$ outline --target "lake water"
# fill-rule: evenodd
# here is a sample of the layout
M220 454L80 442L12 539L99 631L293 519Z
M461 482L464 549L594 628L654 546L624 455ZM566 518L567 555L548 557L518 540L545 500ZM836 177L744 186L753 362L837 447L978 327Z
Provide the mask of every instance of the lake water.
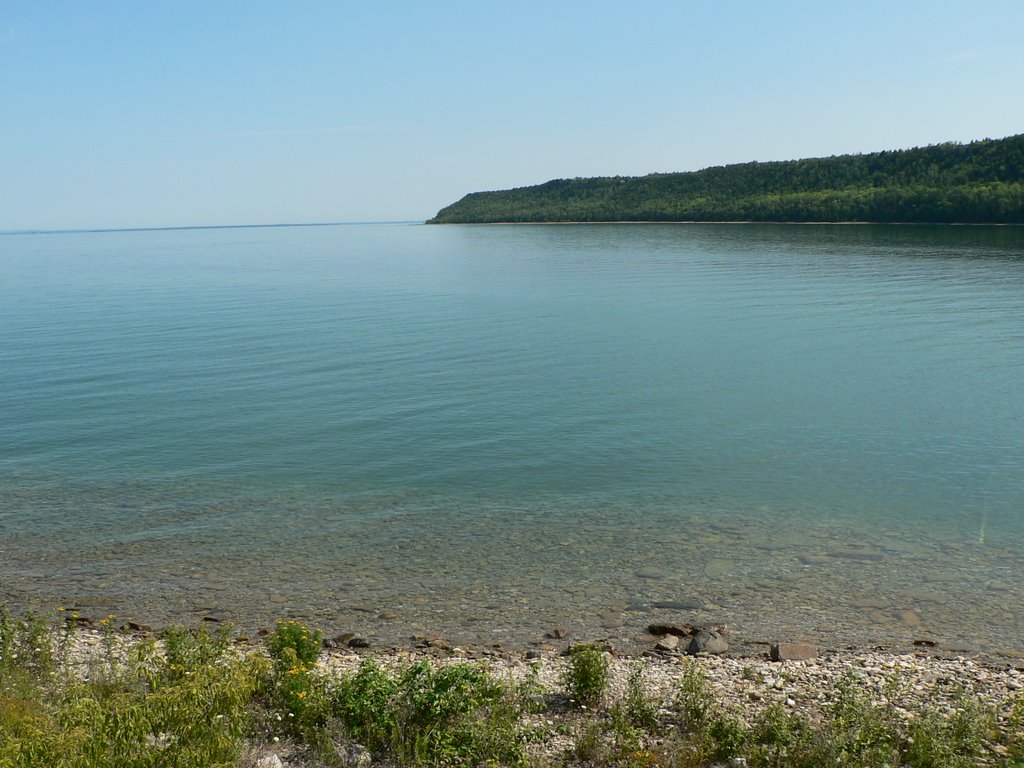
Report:
M793 225L556 225L480 226L346 225L0 236L0 602L121 615L159 624L230 618L250 630L289 615L388 644L430 630L461 642L526 645L555 626L639 649L650 621L730 622L737 643L801 637L830 645L934 639L943 647L1015 653L1024 647L1024 228Z

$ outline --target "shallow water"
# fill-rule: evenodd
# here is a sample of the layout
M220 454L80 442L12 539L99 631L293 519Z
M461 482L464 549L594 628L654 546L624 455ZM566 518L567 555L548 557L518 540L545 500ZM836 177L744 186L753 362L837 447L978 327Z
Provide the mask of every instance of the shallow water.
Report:
M1009 228L691 225L469 226L350 225L333 227L11 235L0 237L0 596L15 604L68 605L163 623L229 617L252 629L288 614L390 643L415 631L441 631L461 642L528 643L555 625L632 644L653 618L730 622L745 640L794 635L832 644L938 639L947 647L1018 651L1024 617L1024 230Z

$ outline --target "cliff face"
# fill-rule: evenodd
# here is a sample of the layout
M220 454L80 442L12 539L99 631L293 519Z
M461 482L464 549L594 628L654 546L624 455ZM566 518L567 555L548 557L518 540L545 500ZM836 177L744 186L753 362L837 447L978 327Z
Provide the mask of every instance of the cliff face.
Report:
M502 191L472 193L441 210L429 223L656 221L848 221L950 223L1024 223L1024 134L1006 138L868 154L714 167L695 172L654 174L650 176L553 180L539 185Z

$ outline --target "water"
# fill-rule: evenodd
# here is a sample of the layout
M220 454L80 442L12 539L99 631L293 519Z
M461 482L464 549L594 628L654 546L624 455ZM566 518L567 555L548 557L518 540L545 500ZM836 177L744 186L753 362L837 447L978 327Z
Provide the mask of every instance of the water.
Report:
M528 643L555 625L637 646L651 620L729 621L740 640L793 635L823 642L909 642L920 637L987 651L1017 652L1024 615L1024 232L1014 228L693 225L491 226L346 225L334 227L6 235L0 238L0 598L17 605L64 605L162 623L226 617L253 629L286 614L390 643L421 630L442 631L460 642Z

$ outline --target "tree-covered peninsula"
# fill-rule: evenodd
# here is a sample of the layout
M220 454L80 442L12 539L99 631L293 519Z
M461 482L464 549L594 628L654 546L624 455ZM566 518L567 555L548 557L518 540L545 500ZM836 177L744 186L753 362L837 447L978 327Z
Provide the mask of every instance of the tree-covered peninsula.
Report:
M556 179L543 184L509 190L472 193L439 211L428 223L597 222L626 221L880 222L921 223L1024 223L1024 133L1003 139L944 144L903 150L778 162L756 162L707 168L696 172L660 173L637 177Z

